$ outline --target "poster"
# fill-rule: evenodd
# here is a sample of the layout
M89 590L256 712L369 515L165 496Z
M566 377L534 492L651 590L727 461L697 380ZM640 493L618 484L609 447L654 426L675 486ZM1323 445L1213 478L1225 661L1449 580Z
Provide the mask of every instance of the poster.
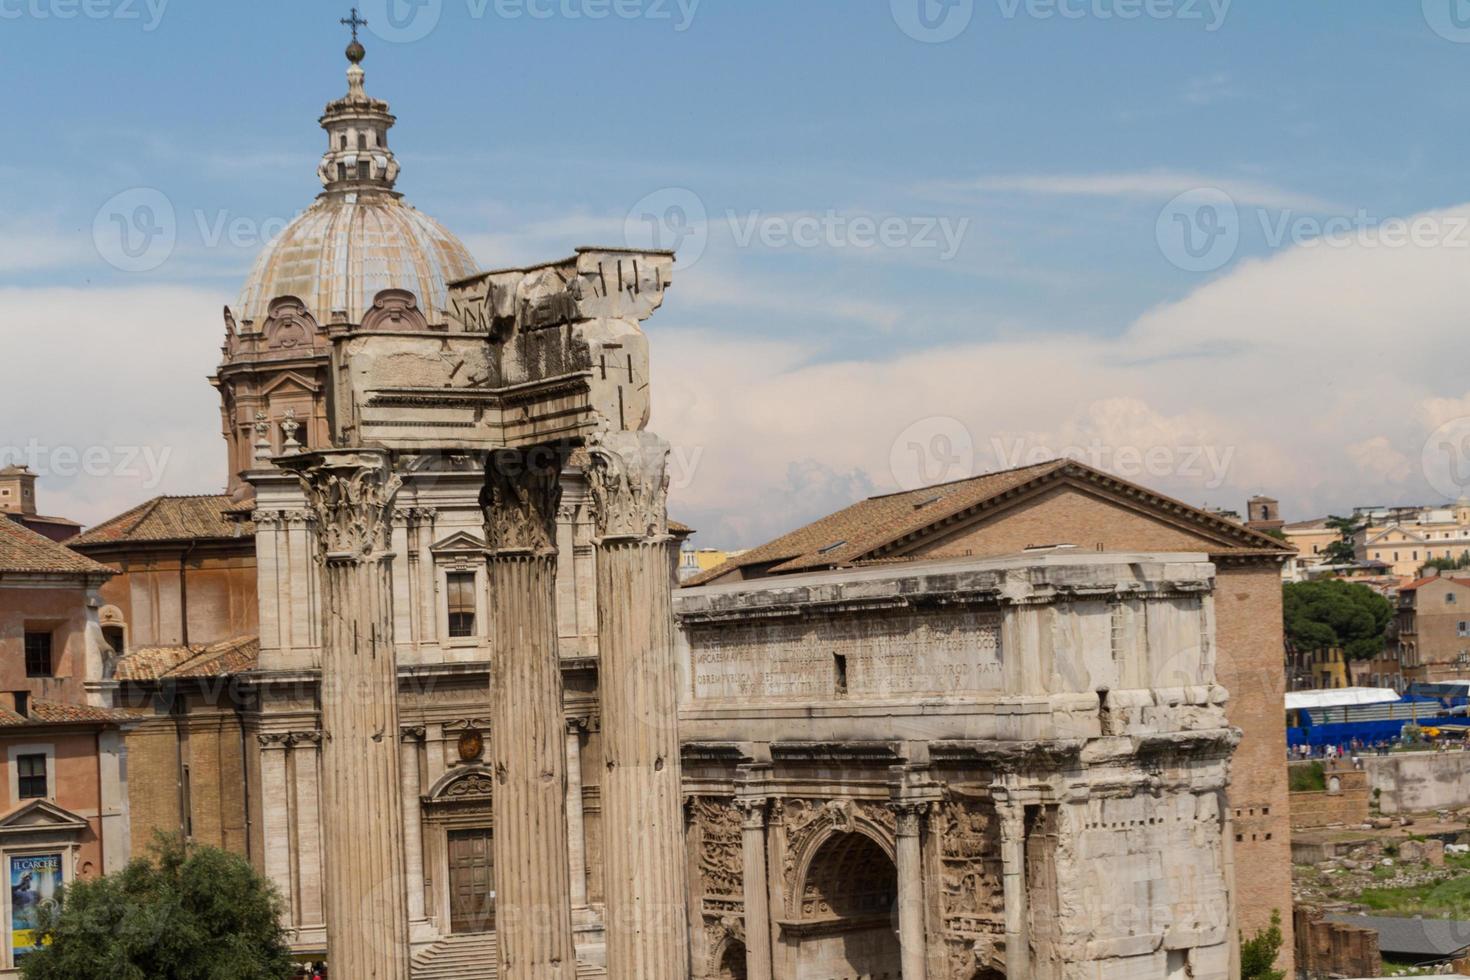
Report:
M11 915L11 946L14 959L17 963L25 956L38 950L35 929L40 906L60 898L63 883L61 854L32 856L14 856L10 858Z

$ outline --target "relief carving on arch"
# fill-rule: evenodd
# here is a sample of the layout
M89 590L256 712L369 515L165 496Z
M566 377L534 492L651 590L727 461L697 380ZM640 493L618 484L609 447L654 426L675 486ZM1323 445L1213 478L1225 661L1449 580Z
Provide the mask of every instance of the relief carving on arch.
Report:
M999 820L992 804L983 800L958 797L941 803L937 817L941 874L941 928L947 952L949 976L968 980L978 968L1003 968L1004 903Z
M709 959L708 976L718 975L720 955L732 939L744 943L744 867L742 817L732 797L691 797L688 811L698 839L698 874L700 910L703 923L704 955Z

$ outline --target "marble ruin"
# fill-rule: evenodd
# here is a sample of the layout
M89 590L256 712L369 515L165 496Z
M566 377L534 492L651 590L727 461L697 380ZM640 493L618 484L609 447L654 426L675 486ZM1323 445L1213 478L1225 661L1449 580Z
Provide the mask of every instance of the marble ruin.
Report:
M913 566L814 574L687 590L676 602L688 688L680 719L689 807L690 922L697 978L927 977L948 980L1230 979L1234 930L1228 766L1237 735L1224 718L1225 691L1214 682L1213 567L1202 556L1145 554L944 561Z

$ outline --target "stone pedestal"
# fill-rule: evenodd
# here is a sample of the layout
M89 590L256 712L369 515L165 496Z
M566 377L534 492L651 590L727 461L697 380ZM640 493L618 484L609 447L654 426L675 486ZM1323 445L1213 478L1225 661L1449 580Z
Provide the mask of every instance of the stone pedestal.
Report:
M556 613L556 517L560 495L561 453L548 448L493 452L488 463L485 504L491 641L491 753L494 770L496 913L500 980L575 980L576 966L571 911L567 812L566 739Z
M607 770L603 778L608 973L610 980L685 980L689 977L679 740L677 731L678 683L671 598L674 572L673 540L667 532L667 443L646 432L613 432L590 445L589 483L597 527L597 586L603 743Z
M323 851L328 958L332 975L359 980L409 980L409 917L404 885L405 842L399 754L396 659L393 638L391 559L388 548L393 498L399 485L387 454L369 451L337 451L284 457L278 463L300 476L318 530L323 625L321 676Z

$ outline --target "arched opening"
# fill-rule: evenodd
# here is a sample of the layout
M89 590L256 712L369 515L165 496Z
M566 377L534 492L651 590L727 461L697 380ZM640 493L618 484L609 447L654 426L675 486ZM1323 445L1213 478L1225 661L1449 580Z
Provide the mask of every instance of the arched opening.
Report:
M737 941L732 940L726 947L721 957L716 975L717 980L746 980L747 974L747 951L745 946Z
M823 843L810 862L802 893L797 980L883 980L900 978L901 952L895 929L894 911L897 895L897 873L892 860L876 841L862 833L837 833Z
M1004 974L995 969L987 968L981 968L974 976L971 980L1007 980Z

